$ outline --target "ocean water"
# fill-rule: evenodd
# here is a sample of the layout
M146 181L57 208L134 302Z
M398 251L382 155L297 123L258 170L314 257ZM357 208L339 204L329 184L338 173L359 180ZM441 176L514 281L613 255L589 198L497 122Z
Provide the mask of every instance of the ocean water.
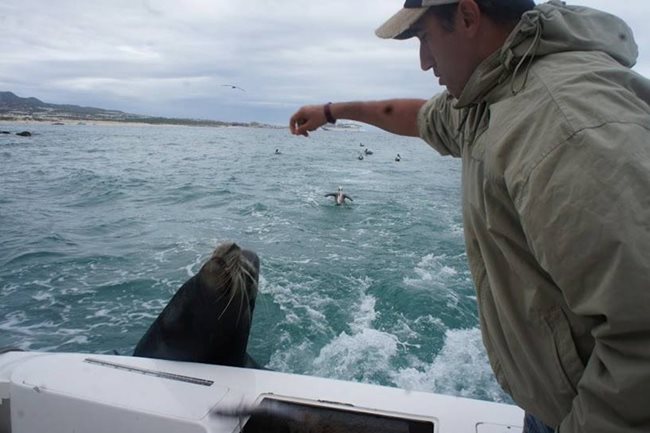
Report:
M285 129L171 127L167 126L25 125L4 123L0 130L32 130L34 137L0 136L0 345L30 350L128 354L180 285L196 272L219 241L231 240L257 252L261 260L260 288L248 352L261 364L270 369L497 401L509 401L494 380L481 342L475 296L464 250L460 204L460 161L439 155L420 140L393 136L381 131L317 131L309 138L291 136ZM323 195L340 187L355 200L339 207ZM361 144L375 152L360 161Z

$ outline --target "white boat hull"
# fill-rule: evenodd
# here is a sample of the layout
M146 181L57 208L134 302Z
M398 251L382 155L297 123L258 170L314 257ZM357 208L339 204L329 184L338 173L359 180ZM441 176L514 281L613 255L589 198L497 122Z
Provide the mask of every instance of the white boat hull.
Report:
M432 433L513 433L521 431L523 412L515 406L422 392L270 371L132 357L70 353L10 352L0 355L0 433L84 433L113 433L117 432L150 433L239 432L246 420L217 416L211 413L216 408L232 408L256 404L266 397L326 408L347 413L377 414L392 419L407 419L425 426Z

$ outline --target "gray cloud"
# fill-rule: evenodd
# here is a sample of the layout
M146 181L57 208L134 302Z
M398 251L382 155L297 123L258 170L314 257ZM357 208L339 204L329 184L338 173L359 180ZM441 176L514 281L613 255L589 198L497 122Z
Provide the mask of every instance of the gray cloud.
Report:
M431 74L419 70L418 50L416 42L381 41L373 35L373 30L402 5L400 0L330 0L323 2L307 2L295 0L251 0L245 3L226 0L95 0L91 2L30 0L0 2L0 38L3 42L0 90L10 90L22 96L35 96L49 102L89 105L155 115L285 123L289 115L301 104L335 100L430 96L440 90ZM636 70L645 75L650 74L650 59L643 49L650 41L643 22L650 14L650 2L639 0L616 2L609 0L583 0L584 4L612 12L624 18L634 30L642 53ZM224 87L223 83L233 83L248 90L243 92Z

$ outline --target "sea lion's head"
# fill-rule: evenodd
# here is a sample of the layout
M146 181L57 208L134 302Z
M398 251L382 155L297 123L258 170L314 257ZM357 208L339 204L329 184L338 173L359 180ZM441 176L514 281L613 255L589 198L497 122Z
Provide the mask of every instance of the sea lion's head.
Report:
M239 306L240 309L244 307L243 302L247 299L251 315L254 309L258 290L260 260L256 253L250 250L242 249L234 242L228 241L218 245L209 260L204 264L199 273L202 280L207 287L212 287L219 291L218 296L225 296L229 298L225 308L229 308L231 299L238 298L242 300Z
M260 261L257 255L252 251L242 249L233 242L224 242L217 246L212 255L203 265L197 274L188 279L178 290L137 344L134 352L135 356L245 367L250 357L246 354L246 347L251 327L257 293L260 268Z

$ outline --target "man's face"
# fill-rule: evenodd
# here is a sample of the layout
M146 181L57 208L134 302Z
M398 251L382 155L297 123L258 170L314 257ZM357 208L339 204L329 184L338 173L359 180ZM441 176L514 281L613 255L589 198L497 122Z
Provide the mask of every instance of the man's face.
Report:
M456 14L454 30L450 31L444 28L438 17L428 12L412 27L420 42L420 56L421 68L425 71L431 69L435 76L439 78L439 84L445 86L454 97L459 97L471 75L480 62L477 58L475 42L462 31L462 23L459 12Z

